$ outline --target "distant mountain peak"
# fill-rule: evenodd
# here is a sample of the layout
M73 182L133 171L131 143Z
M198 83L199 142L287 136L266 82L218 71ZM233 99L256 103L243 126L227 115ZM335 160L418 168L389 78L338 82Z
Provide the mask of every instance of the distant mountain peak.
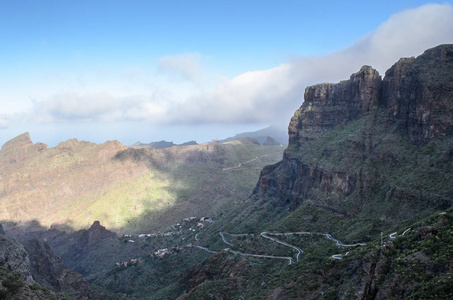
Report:
M145 143L137 142L130 146L131 148L138 149L163 149L175 146L182 146L197 145L199 144L195 141L190 141L180 144L176 144L171 141L169 142L162 140L160 141L152 142L147 144Z
M12 149L18 148L26 146L31 146L34 144L33 143L28 132L26 132L12 139L4 144L1 149L3 150L1 151L8 151Z
M287 131L281 128L274 126L270 126L256 131L250 132L246 132L237 134L234 136L219 141L222 143L227 142L239 138L244 137L248 137L257 140L260 145L264 145L269 137L271 138L279 144L288 144L288 135Z

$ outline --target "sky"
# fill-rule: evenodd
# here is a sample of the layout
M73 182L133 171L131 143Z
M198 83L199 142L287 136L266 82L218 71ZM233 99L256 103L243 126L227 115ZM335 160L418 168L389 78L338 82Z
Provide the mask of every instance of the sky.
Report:
M118 140L126 145L164 140L180 143L191 140L202 142L229 137L241 132L257 130L272 125L286 128L295 110L302 104L304 91L307 86L323 82L336 82L346 79L363 65L371 65L383 75L401 57L419 56L425 50L440 44L453 43L453 1L388 0L374 1L300 1L296 0L226 1L162 1L30 0L0 1L0 145L25 132L29 132L33 142L43 142L52 147L70 138L100 143L110 140Z

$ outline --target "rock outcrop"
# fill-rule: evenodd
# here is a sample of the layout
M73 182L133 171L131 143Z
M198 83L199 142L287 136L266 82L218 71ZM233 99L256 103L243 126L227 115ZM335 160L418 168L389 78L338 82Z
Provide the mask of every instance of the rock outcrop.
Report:
M10 271L15 272L20 274L20 279L27 283L32 283L36 281L33 279L31 263L29 256L23 245L13 238L7 237L4 235L0 235L0 266L5 268Z
M64 266L62 260L53 253L47 243L41 241L36 239L24 241L24 246L30 259L31 270L34 275L34 280L38 282L42 286L59 291L61 291L64 281L63 274Z
M67 267L85 276L88 275L91 269L96 267L86 261L91 258L92 253L96 253L96 255L105 255L100 253L100 244L112 244L116 245L118 243L116 234L102 226L99 221L95 221L89 229L83 229L68 234L59 232L55 229L55 234L48 237L48 242L52 248L62 259Z
M349 80L343 81L337 84L331 84L325 83L312 86L306 88L304 96L305 100L301 107L296 112L289 124L289 144L301 143L300 139L308 139L311 133L316 133L328 130L336 126L343 125L353 120L360 118L371 110L376 109L380 99L382 82L379 73L374 69L368 66L363 66L360 71L352 75Z
M1 149L3 151L8 151L19 148L28 147L33 145L33 143L31 140L30 135L27 131L26 133L20 135L4 144Z
M383 81L377 71L368 66L364 66L348 80L335 84L320 84L306 88L302 106L296 111L289 124L289 145L281 162L263 169L254 193L261 201L272 201L276 204L293 209L307 201L345 216L353 215L370 209L368 203L381 199L391 203L408 206L408 210L377 212L385 220L408 216L412 208L423 206L448 207L452 205L450 184L437 185L438 181L451 176L444 166L452 163L446 157L453 146L444 140L453 135L453 45L442 45L426 51L418 57L401 59L387 71ZM434 150L426 151L427 147Z
M76 238L78 241L78 246L82 249L96 244L105 239L111 238L115 238L118 236L113 232L108 230L103 226L101 225L99 221L95 221L92 225L88 230L81 230L76 233Z
M15 239L1 234L0 237L0 267L3 267L9 276L2 275L0 279L0 295L2 291L2 282L10 280L17 274L19 276L15 281L17 288L4 291L8 297L15 299L57 299L56 293L63 293L75 299L92 299L92 294L90 286L85 282L80 274L69 270L65 269L62 260L54 254L47 243L35 239L25 241L21 243ZM45 293L46 297L42 296L44 289L37 289L33 284L38 284L42 287L48 289Z
M22 165L27 159L31 158L40 153L48 149L47 145L40 143L33 144L33 143L28 132L20 135L4 144L1 148L2 155L0 156L3 163L4 164L0 163L1 168L6 171L17 168L17 167Z
M453 133L452 111L453 93L452 85L453 79L453 45L443 45L426 51L417 58L402 59L390 68L386 73L383 82L382 97L381 101L386 110L391 121L400 123L402 128L406 131L410 140L415 143L425 143L435 137L448 135Z

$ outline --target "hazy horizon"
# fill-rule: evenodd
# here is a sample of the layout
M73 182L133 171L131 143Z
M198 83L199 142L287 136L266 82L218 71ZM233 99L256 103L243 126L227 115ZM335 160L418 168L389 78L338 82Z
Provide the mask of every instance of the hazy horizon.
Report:
M75 3L47 1L17 1L3 4L0 32L2 38L0 78L0 145L20 134L29 131L33 142L42 142L52 146L71 138L99 143L116 139L125 144L165 140L180 143L195 139L199 143L228 137L241 132L254 131L273 125L285 128L295 110L302 104L305 86L321 82L336 82L346 79L363 65L372 65L383 77L385 71L401 57L417 56L427 49L443 43L453 43L453 1L382 1L375 3L352 1L312 3L293 1L278 2L268 1L230 1L226 3L203 1L161 3L152 1L123 2L117 1L79 1Z

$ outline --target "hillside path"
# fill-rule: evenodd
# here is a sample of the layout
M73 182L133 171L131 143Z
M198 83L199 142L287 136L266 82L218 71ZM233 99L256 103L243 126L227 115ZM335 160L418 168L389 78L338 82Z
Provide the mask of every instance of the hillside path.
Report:
M265 154L265 155L258 156L252 159L242 162L241 162L236 166L231 167L223 168L224 171L233 170L237 170L241 168L243 164L252 162L260 158L267 156L269 156L269 154Z

